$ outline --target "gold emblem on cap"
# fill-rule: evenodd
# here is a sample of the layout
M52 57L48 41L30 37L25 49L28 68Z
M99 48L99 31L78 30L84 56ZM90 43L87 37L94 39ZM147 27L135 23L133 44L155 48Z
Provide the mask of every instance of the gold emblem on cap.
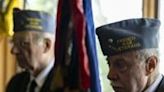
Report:
M142 45L138 42L136 37L134 36L130 36L128 37L127 37L117 40L117 45L120 45L118 47L118 51L121 51L129 49L137 48L141 46Z
M41 24L42 20L37 18L27 18L28 23L25 25L26 28L39 30L43 30L43 28Z

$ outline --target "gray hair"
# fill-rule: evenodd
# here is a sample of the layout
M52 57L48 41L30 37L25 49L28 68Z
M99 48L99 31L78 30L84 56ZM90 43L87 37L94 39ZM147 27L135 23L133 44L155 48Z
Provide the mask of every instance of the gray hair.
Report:
M41 32L35 32L33 35L33 42L36 43L40 42L41 41L46 38L52 40L54 43L55 37L55 33Z
M155 48L149 48L151 49L147 49L137 50L135 52L136 54L138 59L142 59L139 61L141 61L145 60L151 56L156 56L156 57L158 60L159 62L159 49Z

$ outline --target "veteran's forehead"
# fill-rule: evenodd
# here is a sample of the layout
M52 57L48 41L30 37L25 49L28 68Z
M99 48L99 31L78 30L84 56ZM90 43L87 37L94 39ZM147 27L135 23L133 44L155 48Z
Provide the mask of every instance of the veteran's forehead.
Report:
M12 38L15 39L21 40L31 38L34 33L33 31L23 31L19 32L15 32Z

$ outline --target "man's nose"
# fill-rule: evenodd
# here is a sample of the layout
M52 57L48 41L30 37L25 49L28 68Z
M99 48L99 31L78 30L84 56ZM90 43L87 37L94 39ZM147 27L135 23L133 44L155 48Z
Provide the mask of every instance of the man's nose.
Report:
M118 78L117 71L115 69L111 68L110 68L107 78L110 80L116 80Z
M18 54L19 52L18 47L16 46L12 46L11 51L12 54Z

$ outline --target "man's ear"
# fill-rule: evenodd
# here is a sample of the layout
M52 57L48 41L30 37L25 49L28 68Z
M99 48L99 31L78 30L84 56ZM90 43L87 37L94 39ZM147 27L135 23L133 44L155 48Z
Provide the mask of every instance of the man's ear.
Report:
M51 44L52 44L50 39L46 38L44 40L44 53L48 52L50 50L51 46Z
M155 69L157 66L158 60L156 56L150 56L146 61L146 75L148 75L152 73Z

